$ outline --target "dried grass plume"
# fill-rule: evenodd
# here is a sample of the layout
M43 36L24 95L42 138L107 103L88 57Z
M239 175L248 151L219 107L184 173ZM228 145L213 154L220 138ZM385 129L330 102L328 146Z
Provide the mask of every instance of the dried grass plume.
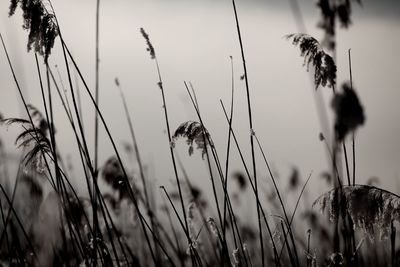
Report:
M332 57L326 53L325 53L320 44L316 39L311 36L306 34L299 33L297 34L292 34L286 35L286 38L292 40L292 45L299 46L301 54L304 58L304 62L303 64L307 66L307 72L311 63L315 69L314 76L315 90L321 85L331 87L335 87L336 81L336 73L337 69L334 61Z
M314 202L313 207L318 206L322 212L329 212L330 218L332 220L339 218L341 212L347 211L355 226L364 230L372 240L377 229L380 234L380 238L385 238L389 234L392 221L396 221L400 222L400 197L388 191L376 187L364 185L356 185L354 186L346 186L334 189L322 195ZM337 205L338 201L336 196L341 196L342 196L340 200L341 205Z

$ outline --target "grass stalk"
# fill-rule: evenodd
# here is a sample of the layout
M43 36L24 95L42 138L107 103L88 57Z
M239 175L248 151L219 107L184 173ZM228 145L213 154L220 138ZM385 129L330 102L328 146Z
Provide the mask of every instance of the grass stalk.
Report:
M284 235L284 243L283 245L284 247L286 243L287 252L290 260L291 264L291 266L296 266L297 262L296 264L294 257L292 253L292 251L289 245L289 243L287 239L287 235ZM286 231L284 225L284 221L282 218L280 222L282 231L284 234Z
M254 185L248 168L244 159L244 157L239 145L234 131L232 127L231 128L231 133L237 149L239 153L240 158L244 168L250 184L253 191L256 196L256 204L259 208L267 228L268 233L271 240L274 255L275 263L276 266L280 266L279 256L277 250L276 246L271 229L266 218L266 215L262 207L261 203L259 199L255 193L255 185ZM229 119L225 108L221 100L221 105L225 115L227 121L229 124Z
M181 265L181 267L183 267L185 266L184 261L182 254L183 252L181 248L179 240L178 235L175 228L173 223L171 214L167 204L165 200L165 198L162 199L164 199L165 213L167 214L167 218L174 238L175 244L173 247L175 247L176 253L176 254ZM167 233L166 234L167 236Z
M220 222L221 227L223 230L225 225L226 219L222 220L221 211L220 212L219 202L216 194L215 183L212 171L211 166L210 158L207 144L211 145L210 146L213 157L218 169L222 186L224 191L224 202L229 202L231 205L229 195L227 191L227 187L225 185L227 177L224 178L215 147L212 145L213 143L209 136L206 133L206 129L199 110L198 104L196 100L191 94L188 87L185 81L184 84L194 107L199 120L202 127L202 135L203 141L205 145L205 151L207 162L209 168L209 172L213 189L214 197ZM226 236L224 232L223 239L221 244L223 248L221 257L222 261L222 265L224 265L224 260L230 261L230 258L228 250L228 246L226 240ZM231 222L235 222L232 217L235 215L231 212L229 212ZM234 230L232 227L232 233L234 237L235 235Z
M352 153L353 171L352 175L353 181L353 185L357 184L356 183L356 155L355 138L355 134L353 131L352 140ZM350 87L352 91L353 89L353 83L352 68L351 53L351 49L348 49L348 55L349 69L350 83Z
M176 180L180 199L181 203L181 206L184 220L186 231L188 231L188 225L186 212L184 203L183 198L182 191L178 174L177 169L175 157L173 147L171 147L171 143L172 141L170 127L169 123L167 107L165 95L164 90L163 81L162 81L160 69L157 57L155 57L155 62L157 70L158 78L159 79L158 84L161 90L163 106L165 119L167 128L167 132L171 157L172 159L173 167Z
M294 236L292 232L292 227L294 219L295 216L298 209L301 198L312 175L312 172L311 172L303 186L301 191L297 199L295 207L292 215L290 221L287 222L286 226L288 230L288 232L287 233L283 232L286 237L289 233L289 237L290 235L293 241L294 240ZM280 253L280 257L282 254L282 250L283 252L284 245L283 245ZM300 263L299 262L295 263L298 264L300 267ZM285 238L285 243L287 240L287 238ZM296 249L296 247L292 248L295 249Z
M307 232L307 254L306 259L307 263L307 267L311 267L312 261L312 259L310 257L310 250L311 240L310 242L311 238L311 230L310 228Z
M39 260L37 256L36 251L31 241L29 236L22 223L17 213L12 205L12 202L11 202L9 197L8 197L7 193L2 185L0 183L0 188L6 200L10 210L11 210L14 215L14 217L16 220L28 244L29 248L35 259L39 264L40 267L40 265Z
M230 110L229 123L227 147L225 166L225 183L224 187L227 188L228 184L228 177L229 165L230 153L231 133L230 128L231 130L232 125L234 108L234 90L235 86L234 81L234 76L233 59L231 55L230 57L231 69L231 101ZM225 237L226 231L226 219L227 199L225 196L224 200L223 221L224 221L223 228L223 234ZM236 239L234 234L233 233L235 244L237 248L237 244Z
M348 161L347 150L346 145L344 139L342 143L343 148L343 152L345 157L345 161L346 171L348 181L348 185L351 185L350 174L349 165Z
M116 78L116 84L119 90L124 109L128 124L133 146L138 164L139 168L140 176L143 186L143 189L145 197L145 203L147 210L150 214L150 220L152 228L156 235L158 235L157 224L155 223L156 217L156 213L151 206L151 204L148 192L148 187L146 183L145 175L144 174L144 170L141 158L139 151L138 144L135 134L131 117L129 112L128 107L125 96L118 80ZM161 262L159 255L158 248L154 239L153 241L155 246L156 254L158 261Z
M101 112L95 101L95 100L87 85L85 80L82 75L75 61L65 43L61 37L61 39L65 61L67 68L68 77L70 85L72 87L71 78L67 58L67 54L70 59L80 78L83 83L86 90L97 112L105 130L110 141L119 163L121 167L123 173L124 181L127 186L129 195L133 202L136 210L138 212L141 225L145 236L146 242L152 255L152 259L156 265L157 261L153 251L145 225L145 219L142 214L139 208L138 204L137 199L130 185L129 179L123 164L119 153L114 140L112 136ZM73 90L71 87L71 92Z
M392 267L396 266L396 227L394 225L393 220L391 223L391 233L390 237L391 249L391 265Z
M172 161L174 173L178 189L179 196L184 220L184 226L185 226L184 230L187 234L188 230L188 224L186 212L182 192L181 186L177 169L175 157L174 152L172 145L172 140L169 121L167 105L165 95L163 82L157 56L156 55L153 47L150 41L149 37L142 27L141 29L141 33L145 39L147 43L152 59L154 59L157 72L158 80L158 86L161 91L165 121L166 123L170 154ZM189 245L191 242L189 235L187 236L188 240ZM192 261L194 261L194 255L191 254Z
M100 0L96 0L96 20L95 47L95 100L97 105L99 106L99 61L100 63L99 56L99 16L100 4ZM96 170L98 166L98 137L99 133L98 132L99 129L98 124L99 124L98 119L98 115L96 111L95 114L95 126L94 147L95 151L94 156L94 166Z
M96 37L95 59L95 102L99 107L99 18L100 4L100 0L96 0L96 31L95 33ZM99 133L99 129L98 114L99 113L95 112L95 116L94 143L94 165L95 173L97 173L98 165L98 151L99 145L98 141ZM96 231L98 225L97 210L97 199L95 195L93 204L92 202L93 210L93 219ZM94 263L94 267L96 267L97 261L97 253L94 253L94 257L93 261ZM95 230L94 246L94 250L96 251L97 241L96 234ZM97 174L93 178L93 188L97 182ZM96 194L95 191L97 190L93 190L94 194ZM79 111L77 108L76 112L78 113ZM82 134L83 132L83 126L82 128Z
M256 171L256 163L254 149L253 128L251 104L247 69L243 45L240 28L236 7L235 0L232 0L232 4L233 6L236 24L240 47L242 59L244 74L246 88L247 98L248 110L250 134L251 153L252 159L253 175L255 187L255 194L257 199L259 198L258 193L258 187ZM262 232L260 210L259 206L257 204L257 214L259 235L259 239L261 251L262 267L266 266L265 265L264 246Z
M287 226L293 248L297 266L299 266L300 265L299 260L297 254L297 250L294 238L292 231L292 227L291 226L294 215L293 216L291 221L289 221L289 218L282 198L274 177L267 159L263 149L258 138L256 134L254 132L254 136L259 148L261 152L265 163L274 186L274 188L278 197L282 210L284 214L284 218L286 221ZM297 209L298 201L297 203L296 207Z
M206 216L202 207L198 200L193 197L192 191L193 187L189 179L189 177L179 157L177 157L178 163L182 172L182 174L188 186L192 196L195 204L198 209L202 222L203 222L203 226L208 224L206 217ZM219 259L217 254L218 248L214 245L212 234L209 228L210 227L203 227L205 228L208 235L208 237L213 246L212 249L215 259Z

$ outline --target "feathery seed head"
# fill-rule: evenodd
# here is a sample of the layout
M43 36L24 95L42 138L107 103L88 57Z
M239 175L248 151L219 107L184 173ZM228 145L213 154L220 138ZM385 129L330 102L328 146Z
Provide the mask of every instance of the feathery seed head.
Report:
M298 34L292 34L286 35L286 39L292 39L292 45L299 46L301 54L304 58L304 62L303 64L307 66L307 72L311 63L315 69L314 74L314 78L315 90L321 85L331 87L335 87L336 81L336 66L334 61L332 57L326 53L325 53L320 44L316 39L309 35L300 33Z
M335 36L336 32L335 27L337 18L338 20L339 18L340 26L344 28L347 28L352 24L350 16L352 11L351 0L340 0L336 1L326 0L318 0L316 6L320 9L321 17L319 22L318 22L317 26L323 30L325 35L322 43L330 50L334 50L336 46ZM356 0L357 3L361 5L361 0Z
M213 146L211 138L207 130L203 127L201 123L193 121L188 121L181 124L176 130L172 138L173 146L179 137L184 137L187 139L186 142L189 147L188 152L190 156L194 153L193 143L196 143L198 149L202 150L202 155L203 159L207 151L207 145Z
M149 36L142 27L141 29L140 27L140 31L142 35L146 41L147 46L146 50L150 53L151 59L155 59L156 56L154 48L149 38Z
M41 55L44 56L45 62L47 62L54 44L55 38L59 35L59 31L55 16L47 10L45 5L42 0L34 0L28 1L16 0L12 0L9 10L9 16L14 15L17 7L19 3L23 13L23 17L24 21L23 28L29 31L28 41L27 48L29 52L33 47L35 51Z
M360 102L356 93L350 86L347 82L342 85L342 92L335 95L332 101L332 107L334 111L336 116L335 123L335 128L338 140L342 141L345 137L350 131L355 131L359 126L363 125L365 121L365 117L363 108Z
M375 231L377 228L380 232L380 238L386 238L390 232L390 227L393 220L400 222L400 197L389 192L372 186L362 185L356 185L354 186L346 186L334 189L322 195L314 202L313 206L318 206L321 212L328 211L332 221L336 220L342 212L347 212L353 221L355 226L364 230L371 240L374 238Z

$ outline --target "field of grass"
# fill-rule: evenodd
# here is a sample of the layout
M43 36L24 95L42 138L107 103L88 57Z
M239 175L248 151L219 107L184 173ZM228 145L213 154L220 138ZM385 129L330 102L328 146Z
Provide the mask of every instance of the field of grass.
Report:
M192 120L183 121L176 127L172 124L167 87L157 45L144 27L134 32L142 38L143 51L154 66L158 99L151 99L162 104L163 126L167 155L163 162L171 166L173 180L159 186L142 152L134 118L145 114L131 114L123 83L116 77L113 85L120 101L114 105L124 111L117 118L129 134L129 141L123 143L117 138L101 105L99 32L101 3L97 0L95 31L96 40L95 81L88 81L58 22L57 12L49 0L10 0L8 17L22 19L27 35L27 47L34 59L36 70L29 74L38 80L40 102L31 103L21 83L17 63L10 52L6 34L1 33L1 63L9 69L0 76L13 80L16 92L23 105L24 116L7 118L0 106L0 127L18 132L14 139L18 154L11 157L0 135L0 266L267 266L400 266L400 249L396 230L400 221L400 195L378 187L379 180L371 179L364 185L357 176L357 133L366 122L365 109L353 80L351 50L346 50L346 71L348 79L338 82L337 49L337 28L350 30L352 11L360 5L360 1L319 0L315 7L321 15L318 24L324 35L321 41L306 33L299 3L295 0L289 1L300 33L288 33L283 37L304 60L304 70L314 90L326 90L328 99L315 99L321 130L319 141L325 150L329 167L322 175L323 188L311 189L308 185L313 176L321 176L310 171L304 180L295 166L284 184L255 129L253 89L246 58L246 36L241 26L240 11L234 0L230 0L239 58L229 57L230 71L229 100L220 100L220 111L223 116L219 126L226 136L223 142L217 144L208 130L205 114L208 106L198 99L195 86L189 81L183 81L182 90L190 101ZM177 150L185 146L188 156L198 155L198 165L206 166L208 191L198 184L191 175ZM68 144L77 153L65 155L59 144L65 142L58 134L69 129L74 139ZM112 149L104 162L99 157L106 141ZM247 123L235 124L238 109ZM239 90L244 92L245 99L235 101ZM241 84L234 83L239 66ZM245 143L237 136L247 132ZM87 110L94 110L94 116L88 118ZM56 112L62 110L64 122ZM82 97L90 100L83 104ZM57 57L57 65L51 60Z

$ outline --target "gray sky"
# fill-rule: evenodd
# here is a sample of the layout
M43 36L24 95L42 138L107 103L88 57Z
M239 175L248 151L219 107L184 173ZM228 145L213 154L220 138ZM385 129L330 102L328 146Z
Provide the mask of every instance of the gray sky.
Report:
M245 89L244 84L239 78L243 74L231 1L180 0L168 1L144 0L103 0L101 6L100 37L100 104L112 132L119 144L130 139L119 95L113 80L118 76L127 98L140 148L146 162L150 164L159 183L169 185L173 175L165 128L160 91L157 87L156 69L145 49L145 43L138 30L143 26L149 34L158 56L165 87L172 128L176 128L181 122L196 118L183 85L184 80L191 81L195 87L205 123L213 138L223 160L225 156L227 127L218 99L228 104L230 92L230 54L234 60L236 92L234 126L247 159L250 165L249 135ZM321 171L328 170L324 144L317 139L320 129L311 84L298 50L282 37L298 31L287 1L252 1L242 0L237 3L248 67L255 131L271 161L285 184L292 166L297 166L304 178L314 170L313 189L323 185L318 177ZM400 122L399 118L400 78L398 46L400 42L400 1L363 1L363 7L353 6L353 24L348 30L338 29L338 85L348 79L347 49L352 48L353 75L355 86L366 112L366 125L357 132L357 171L360 183L373 176L381 177L382 186L398 193L400 189L394 180L400 179ZM92 89L94 84L95 1L67 0L52 0L64 37ZM41 105L33 54L26 52L27 33L22 30L21 13L11 18L7 17L8 1L0 1L0 30L6 40L20 80L32 103ZM8 117L19 115L19 104L14 84L2 51L0 57L0 112ZM60 150L67 154L76 154L75 142L61 109L56 109ZM188 159L185 145L180 143L177 150L195 181L208 181L206 169L199 154ZM323 33L316 27L319 14L312 1L300 1L307 29L314 37L321 38ZM67 82L58 43L50 60L52 65L59 64L65 86ZM101 163L113 153L103 131L101 137ZM0 129L0 136L8 141L7 146L11 151L17 129ZM87 107L84 112L88 137L92 135L94 111ZM331 93L328 88L319 88L326 99L329 115L331 111L329 104ZM235 155L233 171L242 167ZM259 168L260 174L266 175L265 168L260 159ZM85 96L83 106L90 107L89 99Z

